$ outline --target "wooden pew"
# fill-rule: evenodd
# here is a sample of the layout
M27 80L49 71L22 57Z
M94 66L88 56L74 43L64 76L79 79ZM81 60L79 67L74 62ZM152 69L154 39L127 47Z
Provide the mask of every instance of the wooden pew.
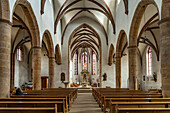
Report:
M75 97L76 99L78 94L78 89L76 88L45 88L42 90L55 90L64 91L62 90L67 91L73 91L73 93L72 93Z
M101 108L103 107L105 97L106 98L162 98L162 95L156 95L146 94L144 95L136 94L122 95L113 95L115 94L111 95L105 94L106 95L101 95L99 99L98 98L98 103Z
M24 108L20 107L22 108L18 108L8 107L10 108L6 107L0 107L0 113L59 113L61 112L57 112L57 107L53 108L55 107L40 108Z
M67 97L68 97L70 102L68 102L72 104L75 99L77 98L78 90L75 88L48 88L50 89L39 90L27 91L23 92L27 95L67 95Z
M110 88L93 88L92 92L94 97L99 105L103 111L105 113L106 111L106 107L110 107L109 101L111 101L108 99L125 98L162 98L162 93L158 92L153 91L155 92L150 91L152 92L137 90L129 90L125 88L121 89L122 88L112 88L114 89ZM144 100L143 100L144 102L146 101Z
M160 98L162 97L162 93L154 92L149 92L138 90L130 90L126 89L122 88L124 89L117 88L119 89L115 88L117 89L108 88L102 89L104 88L93 88L93 95L100 107L101 105L101 108L104 102L104 98L106 97L107 98Z
M0 101L0 113L38 113L36 112L43 113L65 113L65 106L64 108L63 104L64 106L63 101L45 101L47 102L41 101ZM58 105L61 104L62 104L63 108L64 109L58 109Z
M118 107L119 108L130 108L128 109L133 108L168 108L170 104L170 102L110 102L111 106L110 111L110 113L115 113Z
M53 89L49 88L51 89L38 90L28 91L24 91L25 95L24 96L22 95L11 95L11 98L66 98L66 110L69 111L72 104L75 98L76 100L77 96L77 89L75 88L51 88Z
M32 98L37 98L35 99L39 98L44 100L45 99L47 98L58 99L63 99L64 97L65 103L65 108L67 113L68 113L70 105L69 106L69 101L67 97L68 96L62 95L11 95L11 98L25 98L23 99L27 98L32 100ZM43 99L43 98L44 98L44 99Z
M33 101L41 99L42 101L46 101L45 99L51 100L52 99L56 100L60 100L64 99L66 112L68 113L68 112L70 109L72 102L73 104L74 99L78 98L77 97L78 90L75 88L48 88L50 89L37 90L27 91L23 91L25 95L11 95L11 96L10 100L15 101L17 100L22 101L20 100L25 101ZM7 101L7 98L6 100L4 99L0 99L2 102L2 100Z
M170 102L170 98L105 98L104 100L103 109L103 113L106 113L106 108L110 108L109 109L111 108L110 103L111 102Z
M63 102L58 105L58 110L61 110L59 111L63 110L64 113L68 111L67 110L66 107L67 109L66 102L65 98L0 98L0 102L2 105L2 101L4 104L4 102L9 103L18 102L22 103L20 102L35 102L36 101L44 103L51 101L49 102L60 102L58 101Z
M114 113L170 113L170 108L117 108L116 112Z

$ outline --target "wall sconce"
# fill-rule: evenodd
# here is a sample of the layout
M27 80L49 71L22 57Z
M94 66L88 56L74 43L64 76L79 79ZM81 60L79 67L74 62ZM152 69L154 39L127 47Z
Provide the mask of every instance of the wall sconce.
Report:
M46 54L45 52L44 56L48 56L47 52Z
M122 56L126 56L128 54L122 54Z

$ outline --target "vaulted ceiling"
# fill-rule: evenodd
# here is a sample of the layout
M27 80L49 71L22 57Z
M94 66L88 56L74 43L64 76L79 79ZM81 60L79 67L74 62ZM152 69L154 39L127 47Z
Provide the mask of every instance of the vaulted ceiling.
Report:
M72 21L76 20L77 18L86 17L90 18L90 19L94 20L100 24L104 29L106 32L107 26L107 21L108 19L111 23L113 28L113 33L115 33L115 24L113 15L114 13L114 8L116 1L117 0L64 0L54 0L54 4L55 18L55 32L57 27L57 26L60 20L64 20L65 25L63 25L63 28L66 29Z
M108 44L107 28L108 22L111 24L113 33L115 33L115 29L114 12L114 8L116 1L117 0L54 0L55 23L54 29L55 27L55 33L57 33L57 27L59 24L60 21L61 23L62 32L61 41L62 46L63 44L63 39L66 33L67 28L76 20L84 17L88 18L88 21L95 21L102 29L106 39L106 44ZM93 32L97 32L92 30L94 26L92 26L88 25L85 21L85 23L81 23L84 25L77 25L82 27L78 29L76 28L72 28L75 29L76 33L74 33L74 37L71 41L70 45L72 53L72 54L79 49L82 48L86 47L91 49L98 54L99 48L99 39L96 38L96 33Z

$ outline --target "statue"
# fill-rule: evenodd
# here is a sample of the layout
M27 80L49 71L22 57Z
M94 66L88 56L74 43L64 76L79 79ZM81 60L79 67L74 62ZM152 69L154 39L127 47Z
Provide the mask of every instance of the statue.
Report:
M103 81L106 81L107 79L107 74L105 72L103 76Z
M153 78L156 83L157 81L157 75L154 71L153 76Z

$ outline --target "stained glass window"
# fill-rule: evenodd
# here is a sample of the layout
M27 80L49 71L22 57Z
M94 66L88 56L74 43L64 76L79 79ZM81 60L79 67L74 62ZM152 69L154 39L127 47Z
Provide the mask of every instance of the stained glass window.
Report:
M96 73L96 55L93 51L93 75L97 74Z
M148 75L152 75L152 51L150 47L148 49Z
M78 56L77 51L74 55L74 75L78 75Z
M17 50L17 60L19 61L23 61L23 55L24 57L23 53L24 54L22 46L21 48L20 46Z
M87 56L87 52L83 52L85 53L82 53L82 58L83 70L86 69L87 71L87 65L88 61L86 60L88 60Z

